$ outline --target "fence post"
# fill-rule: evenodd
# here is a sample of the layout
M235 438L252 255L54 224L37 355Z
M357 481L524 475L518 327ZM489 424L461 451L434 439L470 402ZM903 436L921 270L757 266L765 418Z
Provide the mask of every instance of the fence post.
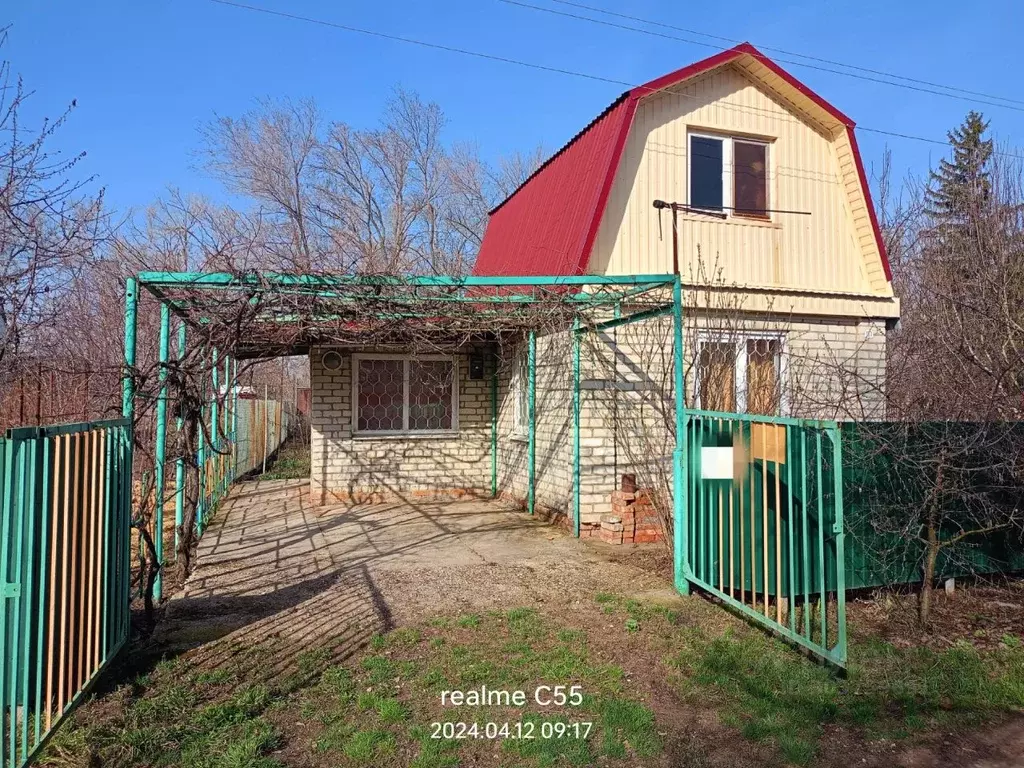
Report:
M162 595L163 543L164 527L165 457L166 450L167 406L167 363L169 354L170 308L167 303L161 301L160 310L159 358L159 371L158 375L160 384L156 413L155 468L154 549L158 569L154 585L154 599L159 603Z
M841 664L845 666L847 660L845 558L845 534L843 488L843 464L841 434L837 425L828 429L833 445L833 467L835 516L833 531L835 537L836 557L837 621L838 625L837 648Z
M261 474L265 474L267 458L269 433L269 422L268 424L269 414L268 386L265 382L264 388L263 411L263 438L262 465Z

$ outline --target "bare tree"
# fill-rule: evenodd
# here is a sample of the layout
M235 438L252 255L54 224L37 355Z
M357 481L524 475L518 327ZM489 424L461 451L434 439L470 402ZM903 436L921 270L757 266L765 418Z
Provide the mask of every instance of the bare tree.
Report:
M75 105L74 101L60 117L52 121L44 119L35 130L24 125L21 111L30 94L20 77L13 74L8 60L0 63L0 163L3 169L0 181L0 362L10 366L12 358L41 326L52 320L71 288L76 274L91 257L104 236L106 220L102 212L102 192L92 197L86 190L92 179L75 180L71 174L84 153L67 158L50 148L54 135L64 127ZM0 48L6 43L7 28L0 30Z
M1016 426L1024 407L1024 178L1020 165L1005 153L986 160L984 194L950 195L958 209L940 217L927 206L928 187L912 179L904 185L901 199L883 208L895 278L902 301L902 321L889 336L887 396L890 423L857 425L848 461L868 482L856 484L856 504L866 515L863 528L873 543L864 546L885 578L905 577L906 568L917 568L922 578L921 621L929 623L933 585L940 572L973 572L976 546L996 535L1019 539L1023 523L1020 488L1024 485L1024 435Z

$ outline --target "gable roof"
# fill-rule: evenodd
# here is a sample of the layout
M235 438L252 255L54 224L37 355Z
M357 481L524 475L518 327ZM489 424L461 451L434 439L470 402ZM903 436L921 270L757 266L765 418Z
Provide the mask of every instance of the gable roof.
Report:
M747 42L741 44L625 92L535 171L516 190L490 212L488 226L472 273L479 275L585 275L592 249L638 104L642 98L719 67L734 63L770 88L782 91L790 89L805 97L804 110L808 118L830 130L845 130L886 281L891 281L891 272L854 131L855 122Z

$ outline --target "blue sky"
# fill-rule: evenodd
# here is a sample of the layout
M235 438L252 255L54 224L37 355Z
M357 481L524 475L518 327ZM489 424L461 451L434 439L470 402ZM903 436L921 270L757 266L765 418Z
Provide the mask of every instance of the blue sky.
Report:
M95 175L117 210L144 206L171 186L215 196L224 192L195 165L199 126L216 114L239 115L261 97L315 97L327 117L363 127L374 124L391 90L398 84L440 104L449 119L448 139L475 143L490 160L517 149L557 148L621 92L622 87L431 50L197 0L19 1L7 16L12 25L5 55L35 93L25 113L30 120L56 116L74 98L79 106L57 142L61 150L88 152L80 171ZM962 2L893 0L691 3L678 0L587 0L587 4L665 21L678 26L1023 100L1019 83L1024 7L1018 0L978 2L968 23ZM488 0L392 0L388 2L330 2L323 0L247 0L254 5L625 81L640 83L713 53L715 49L607 28ZM972 106L967 102L899 89L795 66L783 65L862 125L940 139ZM941 147L861 132L859 138L869 173L889 144L897 170L923 171L943 153ZM1024 104L1016 110L981 106L999 139L1024 146ZM547 0L524 0L553 7Z

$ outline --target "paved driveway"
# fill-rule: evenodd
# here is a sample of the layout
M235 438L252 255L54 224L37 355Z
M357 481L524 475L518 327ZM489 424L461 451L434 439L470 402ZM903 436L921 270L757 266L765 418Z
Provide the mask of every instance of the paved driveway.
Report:
M235 653L244 646L263 641L286 642L292 653L329 646L342 656L362 645L373 634L424 617L527 606L561 610L580 610L599 590L633 593L668 592L672 586L637 568L608 560L608 555L621 548L593 541L578 541L561 530L497 502L474 500L450 501L411 501L391 504L312 506L306 481L259 481L237 485L200 541L196 566L182 593L170 600L158 640L171 651L204 644L211 653Z

